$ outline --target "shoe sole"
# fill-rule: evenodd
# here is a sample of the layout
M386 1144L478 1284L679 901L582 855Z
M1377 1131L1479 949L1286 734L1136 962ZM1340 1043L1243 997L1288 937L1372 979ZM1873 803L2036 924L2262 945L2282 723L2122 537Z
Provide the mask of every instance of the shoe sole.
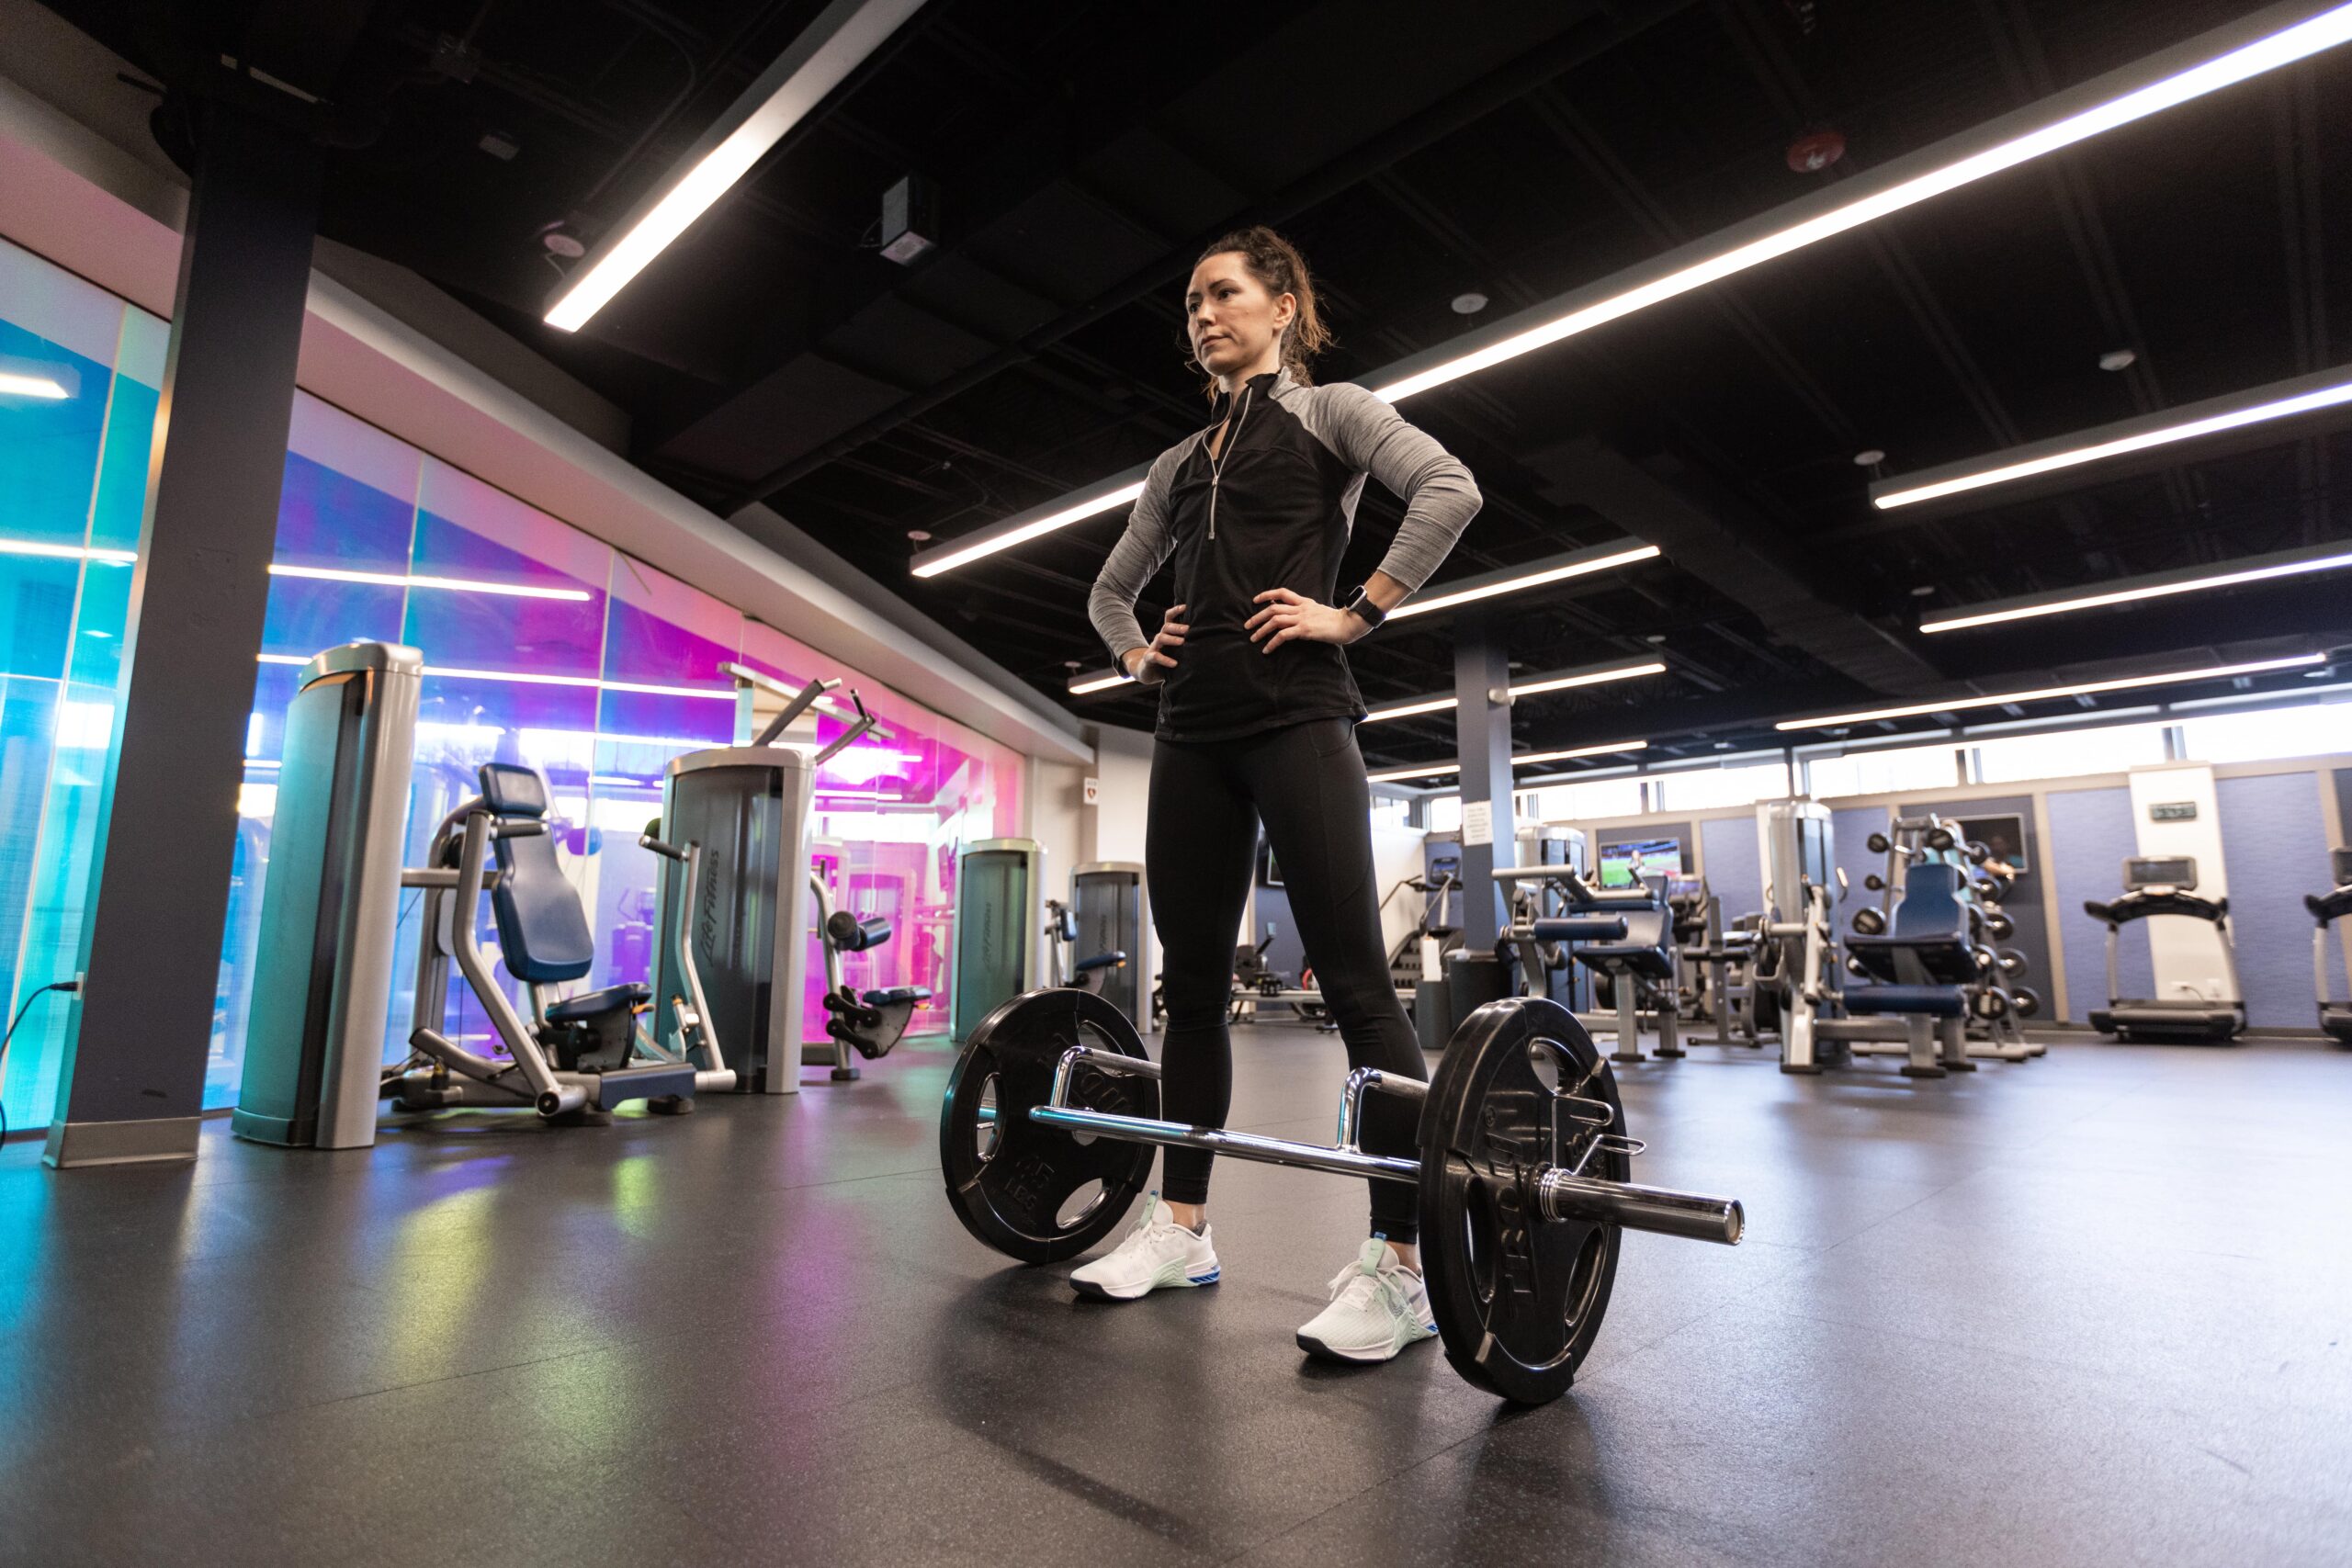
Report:
M1436 1337L1436 1326L1432 1324L1426 1326L1428 1331L1402 1343L1392 1341L1385 1351L1377 1347L1353 1349L1336 1347L1301 1332L1295 1336L1295 1341L1301 1349L1315 1358L1354 1364L1384 1363L1396 1358L1407 1345L1422 1342Z
M1203 1276L1181 1276L1178 1280L1162 1282L1155 1280L1129 1293L1120 1294L1097 1282L1071 1277L1069 1282L1077 1294L1092 1300L1116 1302L1137 1300L1158 1289L1199 1287L1216 1284L1221 1277L1221 1267Z

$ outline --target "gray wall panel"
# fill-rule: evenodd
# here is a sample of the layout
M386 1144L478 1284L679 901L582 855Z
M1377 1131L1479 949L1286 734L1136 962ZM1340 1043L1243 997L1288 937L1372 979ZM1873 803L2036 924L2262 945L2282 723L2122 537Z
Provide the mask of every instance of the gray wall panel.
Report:
M1700 826L1709 889L1719 898L1725 921L1762 908L1762 875L1759 863L1756 818L1752 816L1705 820Z
M2323 891L2328 881L2328 857L2316 780L2308 773L2216 779L2220 827L2231 889L2230 910L2235 957L2251 1027L2311 1027L2314 1022L2311 943L2312 923L2301 902L2304 894ZM2337 971L2341 969L2341 944L2333 943Z
M2137 852L2129 790L2112 788L2050 791L2047 797L2052 840L2044 857L2057 879L2057 897L2063 928L2071 1017L2079 1021L2107 999L2104 927L2081 911L2086 899L2109 900L2121 894L2121 863ZM2152 997L2154 982L2144 921L2124 929L2120 943L2120 985L2126 997Z

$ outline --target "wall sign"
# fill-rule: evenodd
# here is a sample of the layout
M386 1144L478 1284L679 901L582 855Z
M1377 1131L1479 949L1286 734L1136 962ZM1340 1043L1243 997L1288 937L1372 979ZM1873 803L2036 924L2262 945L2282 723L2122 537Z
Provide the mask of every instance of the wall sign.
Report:
M2199 815L2198 802L2192 801L2151 803L2148 809L2150 820L2158 822L2195 820Z
M1466 802L1463 807L1462 825L1462 840L1464 845L1485 845L1493 843L1492 802L1484 800Z
M1100 797L1100 778L1093 776L1089 776L1082 779L1083 805L1090 807L1098 806Z

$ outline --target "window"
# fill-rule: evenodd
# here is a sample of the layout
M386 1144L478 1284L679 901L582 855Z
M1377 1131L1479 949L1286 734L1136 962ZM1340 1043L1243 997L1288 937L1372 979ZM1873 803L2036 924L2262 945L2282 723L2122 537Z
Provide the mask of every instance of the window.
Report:
M1857 750L1846 756L1815 758L1806 764L1810 793L1816 798L1947 787L1960 781L1955 744L1944 740L1929 746Z
M2188 718L2181 723L2187 758L2204 762L2245 761L2352 752L2352 701L2291 708Z
M1544 821L1577 822L1642 815L1645 809L1641 779L1628 776L1544 786L1529 793L1534 804L1533 816Z
M1790 795L1789 772L1785 762L1773 762L1730 768L1697 768L1655 775L1650 781L1657 798L1655 809L1683 811L1746 805L1760 800L1783 798Z
M1446 831L1458 830L1461 825L1461 802L1459 795L1430 798L1426 804L1426 821L1430 831Z
M1371 823L1375 827L1404 829L1409 827L1410 802L1405 798L1381 795L1374 795L1370 804Z
M2010 783L2119 772L2165 761L2162 725L2153 723L2055 733L2014 735L1972 742L1976 783Z

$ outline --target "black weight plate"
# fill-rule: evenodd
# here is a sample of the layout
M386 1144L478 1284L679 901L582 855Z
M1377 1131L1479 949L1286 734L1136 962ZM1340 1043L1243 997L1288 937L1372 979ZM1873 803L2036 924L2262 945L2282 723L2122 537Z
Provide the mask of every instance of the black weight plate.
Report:
M1516 1403L1541 1404L1564 1394L1595 1339L1610 1297L1621 1244L1620 1226L1543 1220L1533 1210L1534 1179L1557 1155L1572 1168L1592 1130L1571 1117L1564 1095L1609 1107L1608 1132L1623 1134L1623 1115L1612 1071L1572 1014L1546 998L1512 998L1481 1006L1453 1034L1433 1077L1421 1121L1420 1239L1426 1282L1448 1359L1466 1380ZM1623 1182L1629 1175L1624 1155L1596 1151L1584 1174Z
M949 1080L941 1127L942 1168L950 1201L967 1230L998 1250L1032 1264L1061 1260L1084 1252L1117 1227L1148 1177L1154 1152L1151 1146L1072 1133L1032 1122L1027 1112L1048 1100L1057 1065L1065 1050L1080 1043L1144 1058L1142 1043L1124 1013L1098 994L1064 987L1034 990L1000 1006L971 1032ZM1073 1075L1070 1102L1086 1108L1148 1119L1159 1115L1158 1081L1080 1066ZM1072 1201L1091 1183L1099 1183L1099 1195L1072 1211ZM993 1109L993 1122L981 1121L982 1107Z

